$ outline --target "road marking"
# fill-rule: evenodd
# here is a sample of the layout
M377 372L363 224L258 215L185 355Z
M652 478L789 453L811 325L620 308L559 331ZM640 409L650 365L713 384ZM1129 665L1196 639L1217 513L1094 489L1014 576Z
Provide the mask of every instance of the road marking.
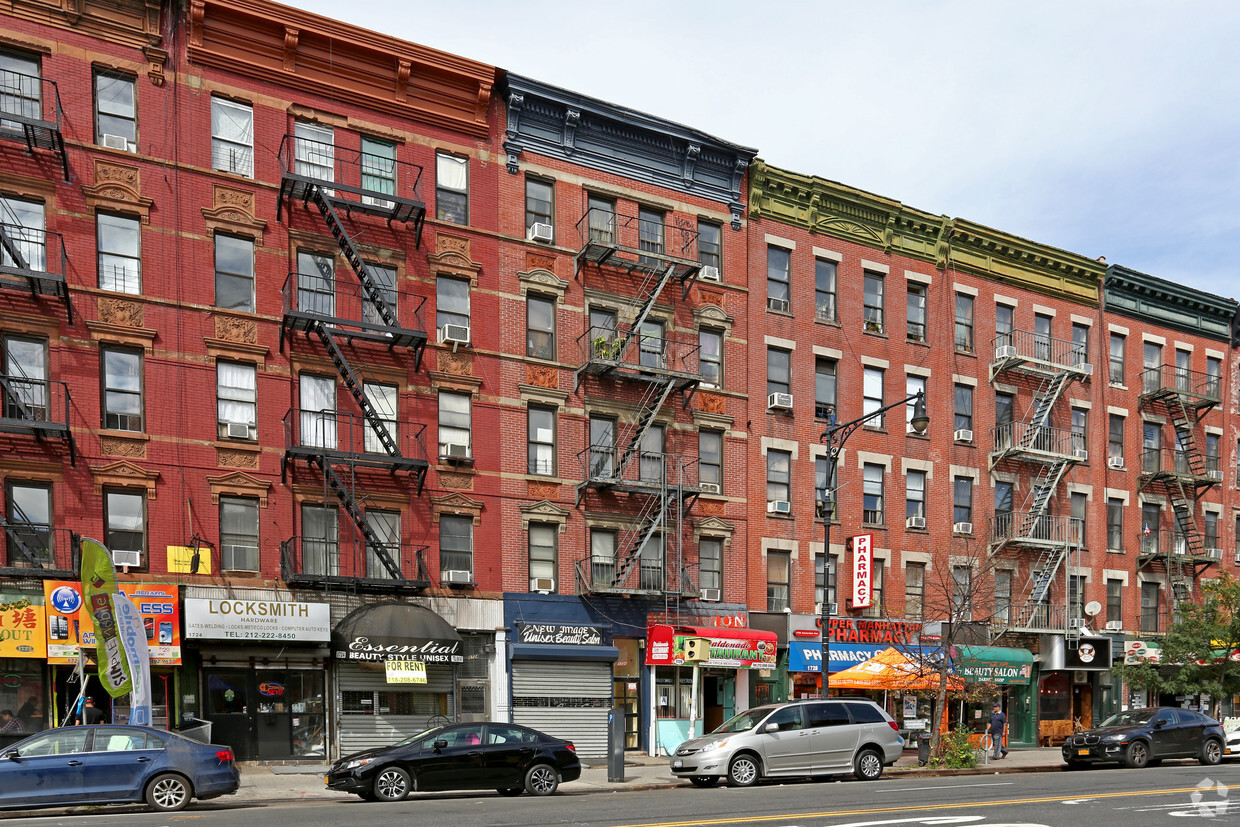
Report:
M883 792L910 791L917 791L922 792L946 789L971 788L1006 786L1012 785L1016 782L995 782L993 783L970 784L937 786L906 788L895 788L889 789L885 787L881 788Z

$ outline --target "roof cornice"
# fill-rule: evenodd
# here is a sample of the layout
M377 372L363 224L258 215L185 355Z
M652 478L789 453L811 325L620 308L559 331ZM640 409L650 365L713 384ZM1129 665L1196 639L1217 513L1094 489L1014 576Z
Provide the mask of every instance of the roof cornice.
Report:
M1226 298L1113 264L1107 271L1104 283L1103 296L1103 309L1223 342L1230 342L1232 324L1240 307L1235 299Z

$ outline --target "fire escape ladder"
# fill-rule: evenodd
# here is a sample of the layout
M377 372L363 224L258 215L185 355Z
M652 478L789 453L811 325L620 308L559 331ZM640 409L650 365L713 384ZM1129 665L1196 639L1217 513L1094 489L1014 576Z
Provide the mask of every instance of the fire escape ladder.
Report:
M668 490L664 477L664 488L659 496L650 497L638 517L637 523L632 532L633 542L628 554L618 561L613 587L621 587L633 566L639 563L643 549L653 536L663 528L667 520L667 516L674 503L679 501L677 495Z
M399 448L390 430L392 424L382 419L373 405L367 397L361 382L347 360L328 326L322 322L314 322L313 328L325 346L329 356L351 394L358 404L373 434L379 441L389 456L400 457Z
M32 422L37 421L32 410L26 405L12 385L8 376L0 375L0 386L4 393L4 408L18 415L13 417ZM36 436L41 439L43 434L36 428Z
M1168 393L1165 398L1165 404L1177 438L1177 449L1182 456L1189 472L1196 478L1205 478L1207 474L1204 458L1197 449L1194 431L1194 421L1181 396L1177 393ZM1181 458L1175 457L1178 466Z
M635 456L640 456L642 442L649 430L655 418L675 386L675 382L670 378L664 378L651 382L638 405L638 416L630 431L626 446L618 462L617 477L624 478L628 465Z
M0 526L5 534L8 546L11 550L15 550L29 563L32 568L39 569L45 568L35 551L30 548L22 538L14 525L8 522L5 516L0 516Z
M1203 537L1198 530L1193 514L1193 504L1195 500L1189 495L1181 482L1177 479L1167 487L1179 534L1185 545L1184 553L1193 558L1200 558L1205 554ZM1168 549L1169 554L1175 555L1180 552L1173 547Z
M1065 459L1060 460L1044 465L1036 479L1032 481L1031 492L1027 500L1027 507L1022 518L1020 537L1034 537L1039 529L1039 524L1048 514L1051 501L1055 495L1059 484L1071 463Z
M387 545L370 527L363 512L359 507L353 492L340 477L326 456L318 455L310 460L319 466L326 482L363 536L368 547L394 579L405 579L397 562L392 559Z
M638 306L627 336L627 340L633 340L640 337L642 327L649 315L662 290L675 272L675 265L670 263L661 270L657 270L642 283L639 295L645 296L642 304Z
M400 328L399 319L383 291L370 274L368 269L350 237L345 231L337 213L323 187L317 184L310 184L307 189L306 195L309 200L313 200L344 256L357 276L368 298L372 303L386 326L393 328Z

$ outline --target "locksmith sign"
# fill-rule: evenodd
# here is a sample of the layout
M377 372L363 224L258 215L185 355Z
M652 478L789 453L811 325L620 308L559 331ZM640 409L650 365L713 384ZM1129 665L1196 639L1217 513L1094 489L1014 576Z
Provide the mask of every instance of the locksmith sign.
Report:
M186 598L184 602L185 624L185 637L190 638L228 640L314 642L328 642L331 638L330 609L329 604L279 601Z

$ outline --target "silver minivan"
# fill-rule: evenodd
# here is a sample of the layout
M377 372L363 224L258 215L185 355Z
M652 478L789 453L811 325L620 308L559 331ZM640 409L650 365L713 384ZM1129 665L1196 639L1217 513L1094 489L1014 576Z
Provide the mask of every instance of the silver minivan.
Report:
M672 755L671 770L678 777L688 778L695 786L712 787L722 776L733 786L750 786L764 777L831 775L852 773L861 780L874 780L900 757L904 746L895 722L880 706L866 699L836 698L760 706L736 715L709 734L683 742Z

